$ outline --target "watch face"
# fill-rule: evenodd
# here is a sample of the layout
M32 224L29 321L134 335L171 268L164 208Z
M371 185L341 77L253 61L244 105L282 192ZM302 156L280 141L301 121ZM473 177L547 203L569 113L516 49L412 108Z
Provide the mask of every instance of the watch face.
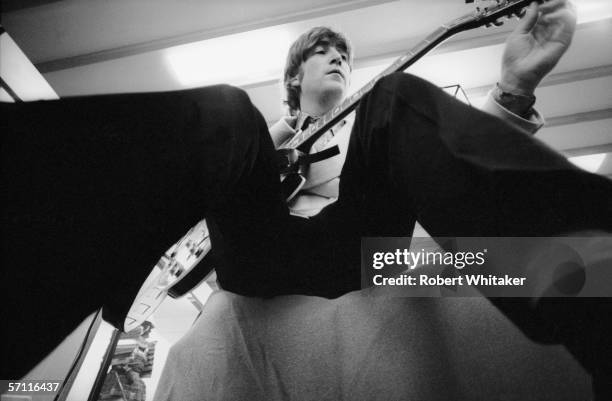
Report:
M533 105L535 104L536 98L534 95L528 95L516 94L509 92L505 91L500 87L498 83L493 91L493 97L500 105L517 114L524 115L530 112Z

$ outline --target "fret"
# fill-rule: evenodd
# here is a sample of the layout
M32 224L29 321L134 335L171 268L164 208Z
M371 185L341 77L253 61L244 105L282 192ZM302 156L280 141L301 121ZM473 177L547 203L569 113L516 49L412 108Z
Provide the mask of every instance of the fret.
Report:
M427 37L423 40L429 43L434 43L436 42L446 34L448 30L443 26L441 26L432 33Z
M412 51L416 54L418 54L422 52L428 48L429 43L425 42L426 41L421 41L419 44L412 48Z
M296 144L303 142L304 138L304 130L289 140L283 147L286 148L291 148L296 146Z
M383 71L383 72L380 74L385 76L398 71L401 70L401 65L402 67L403 63L393 63L393 64Z
M329 120L328 116L331 114L329 112L319 118L316 122L318 123L320 120L321 124L325 124Z
M302 142L313 133L312 128L312 126L311 126L307 128L308 129L302 131L296 135L288 142L287 147L291 147L297 144Z

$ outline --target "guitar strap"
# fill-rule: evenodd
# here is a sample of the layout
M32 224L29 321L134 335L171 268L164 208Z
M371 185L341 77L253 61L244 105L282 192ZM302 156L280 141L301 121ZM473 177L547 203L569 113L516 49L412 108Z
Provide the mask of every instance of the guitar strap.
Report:
M338 145L334 145L334 146L315 153L310 154L306 154L298 158L298 163L305 165L315 163L329 158L339 154L340 153Z
M339 154L340 153L338 145L335 145L329 148L311 154L309 153L314 143L326 133L330 131L321 130L313 135L297 147L298 151L305 153L298 157L297 164L304 166L330 158ZM314 123L317 119L311 116L307 116L302 123L300 127L300 131L306 130L313 121Z

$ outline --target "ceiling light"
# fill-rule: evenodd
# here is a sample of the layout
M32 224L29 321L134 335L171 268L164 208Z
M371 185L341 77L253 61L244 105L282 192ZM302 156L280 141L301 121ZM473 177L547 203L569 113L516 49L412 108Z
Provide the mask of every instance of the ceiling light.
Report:
M286 27L278 26L231 35L170 48L164 51L166 60L178 81L184 87L191 87L222 83L229 83L235 85L243 85L251 83L280 78L281 68L284 64L286 55L291 43L292 37Z

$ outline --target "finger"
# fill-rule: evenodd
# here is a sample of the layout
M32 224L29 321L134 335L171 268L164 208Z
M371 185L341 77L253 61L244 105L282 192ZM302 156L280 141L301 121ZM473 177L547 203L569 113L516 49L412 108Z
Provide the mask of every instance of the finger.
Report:
M540 20L545 23L564 22L569 22L573 20L575 23L575 14L565 9L561 9L551 13L545 14L540 16Z
M566 0L550 0L552 1L547 1L541 4L538 10L542 13L547 13L555 11L562 8L569 7L570 7L571 3Z
M575 20L577 16L575 7L572 2L562 1L557 5L553 5L552 7L544 8L544 6L540 7L541 16L545 18L546 21L551 21L561 15L569 16Z
M515 32L522 34L528 33L533 27L536 23L538 19L539 12L538 11L538 4L534 1L528 6L526 10L525 15L521 20L516 28Z

